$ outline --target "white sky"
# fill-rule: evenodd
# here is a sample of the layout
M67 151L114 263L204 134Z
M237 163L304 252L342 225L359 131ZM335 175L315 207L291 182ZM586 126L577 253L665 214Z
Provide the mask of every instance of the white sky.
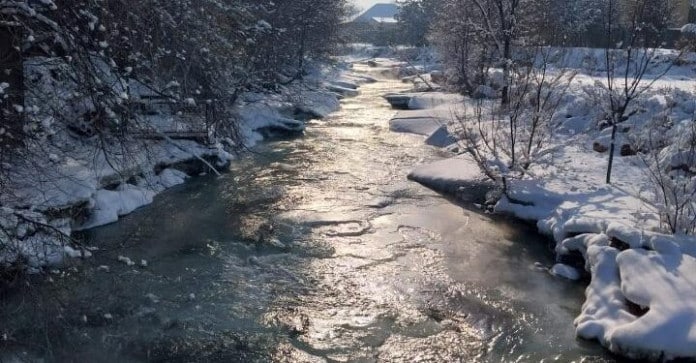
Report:
M395 1L391 0L351 0L351 2L352 2L358 6L361 10L365 10L367 9L373 5L379 3L392 3Z

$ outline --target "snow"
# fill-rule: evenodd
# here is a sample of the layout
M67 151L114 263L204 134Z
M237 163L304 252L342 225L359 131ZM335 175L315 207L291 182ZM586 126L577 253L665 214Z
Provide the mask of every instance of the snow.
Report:
M581 272L575 268L571 266L559 263L554 265L549 271L552 275L565 278L571 280L579 280L581 277Z
M462 155L456 157L437 161L432 163L422 165L415 168L409 173L408 178L418 182L431 188L443 192L456 193L460 187L469 186L482 180L482 175L476 163L468 155Z
M431 133L425 141L426 144L429 145L443 148L449 146L458 142L458 139L451 134L448 130L446 126L441 126Z
M689 23L684 25L680 29L682 33L695 34L696 34L696 24Z
M243 100L237 108L236 114L242 122L242 132L246 146L252 146L264 139L264 130L273 130L292 134L304 132L305 122L295 118L298 112L319 119L324 119L341 108L340 99L344 97L353 97L359 93L358 87L363 83L375 82L374 78L335 68L320 68L311 70L310 74L306 75L302 84L293 84L283 88L276 94L270 94L248 93L243 96Z
M151 204L156 193L153 191L145 189L129 184L125 184L118 190L113 191L107 190L101 190L97 191L94 197L94 203L89 220L77 229L87 229L112 223L117 221L119 217L130 213L135 210L145 205Z
M438 102L432 102L441 107L437 107L430 109L403 110L398 112L389 122L390 130L395 132L412 133L432 138L428 144L440 147L450 146L454 142L450 142L449 133L445 127L443 131L438 131L448 124L450 118L457 106ZM414 102L413 99L422 100L418 97L410 96L410 103Z
M304 130L304 124L300 121L284 116L282 112L290 113L291 104L285 102L281 102L277 100L272 99L243 105L239 107L238 115L243 123L244 129L249 135L255 131L265 128L272 127L293 132L300 132ZM251 144L248 140L247 143Z
M451 117L451 108L457 108L459 104L464 103L464 98L459 95L440 92L427 92L423 93L396 93L384 95L391 102L396 101L403 104L404 108L411 110L428 110L429 114L439 116L443 115L447 118Z
M378 197L369 201L366 205L367 206L373 208L379 209L384 208L394 203L394 199L389 197Z
M46 233L38 233L25 239L22 244L18 246L17 252L18 256L24 257L30 267L37 268L44 266L54 266L62 262L66 252L60 242L56 241L52 236Z
M374 22L382 24L394 24L398 23L398 20L396 18L390 17L373 17L371 18Z
M63 246L64 251L66 256L73 258L80 258L82 257L87 258L91 257L91 252L83 250L76 249L70 246L65 245L67 246Z
M80 121L83 114L94 111L94 105L64 84L53 79L50 73L52 69L62 67L63 63L47 58L36 58L26 62L27 78L38 83L34 86L44 91L37 94L53 95L45 100L51 103L48 108L67 109L60 117L74 121L74 127L88 136L80 139L62 129L53 129L59 123L51 118L33 114L36 107L28 106L43 100L27 99L27 107L16 105L37 119L39 131L52 138L52 143L41 143L43 134L38 135L36 145L29 145L36 157L22 160L10 169L9 180L2 180L4 191L0 195L0 205L7 206L7 211L0 213L0 222L9 233L1 236L3 241L0 256L0 264L8 264L22 257L33 267L60 264L64 258L88 257L91 253L71 245L68 240L62 241L52 232L40 231L16 218L15 214L26 214L37 222L53 225L68 237L72 231L92 228L115 222L120 217L151 203L155 195L184 182L189 176L183 170L198 174L188 166L195 160L211 160L214 167L223 168L234 158L219 144L205 145L193 140L152 139L128 138L121 143L101 143L90 137L94 131L89 124ZM339 98L355 95L360 84L376 81L368 76L351 73L341 66L307 64L308 73L302 81L283 86L275 93L260 93L248 92L241 95L234 117L240 120L242 140L248 147L265 139L264 129L297 133L304 131L305 121L294 118L301 112L321 119L340 108ZM203 120L198 120L155 103L149 113L139 116L139 124L145 132L163 133L189 132L201 129ZM134 81L121 80L111 73L109 65L95 60L123 99L143 100L158 95L147 85ZM200 102L188 96L182 102L192 108ZM69 216L51 221L46 217L49 213ZM181 86L173 80L165 88L176 89ZM237 147L235 140L223 140L227 146ZM9 85L2 83L0 91L4 91ZM35 173L37 165L42 173Z
M635 316L629 313L625 300L621 291L620 279L617 258L619 251L611 247L592 246L588 251L589 262L591 266L592 280L586 291L586 300L583 305L581 315L575 320L576 334L585 339L598 339L605 347L609 344L611 336L607 331L610 326L629 324L636 320Z
M430 92L426 93L412 95L409 104L409 109L431 109L436 108L441 105L455 105L464 101L463 97L459 95L440 92Z
M682 64L674 67L629 109L629 118L620 131L611 185L605 184L610 129L596 127L607 111L599 107L597 90L605 81L603 55L598 51L574 48L565 56L564 64L577 67L580 73L574 79L554 119L554 131L546 153L536 166L532 166L525 178L508 180L508 193L495 204L495 211L535 222L540 232L552 238L560 262L565 255L581 255L585 262L585 269L591 277L582 311L575 322L577 337L597 340L612 352L634 358L669 359L680 357L696 357L696 237L665 234L660 203L643 160L635 155L622 156L621 146L658 139L667 146L659 153L660 163L672 171L693 167L694 157L688 152L693 114L696 110L693 91L694 55L690 53ZM471 158L459 156L416 167L408 177L432 188L456 195L463 187L467 188L483 177ZM423 109L417 116L422 120L437 118L447 135L457 136L456 105L468 107L459 96L444 97L431 93L409 94L408 108ZM553 275L577 280L584 274L575 267L560 263L547 270ZM425 135L433 129L423 129L427 123L401 124L406 118L396 116L398 129ZM651 75L659 74L673 53L660 50ZM668 120L666 129L656 135L645 134L652 122L663 119ZM602 152L592 150L602 145Z
M117 260L127 265L127 266L131 266L135 265L135 261L134 263L131 258L124 256L118 256Z
M442 127L442 121L436 118L395 118L389 121L389 129L394 132L411 133L425 136L429 136Z
M593 246L609 246L610 242L608 236L604 234L588 233L583 233L575 236L563 239L563 241L556 246L555 250L556 254L560 256L569 254L572 252L580 252L586 262L585 268L588 272L592 269L589 263L588 249Z
M166 189L168 189L179 184L183 184L188 177L187 173L174 169L164 169L159 175L158 182Z
M612 351L636 358L669 359L696 356L696 275L696 259L690 256L677 253L667 254L639 249L631 249L620 253L611 247L590 247L590 253L593 276L592 282L587 292L588 299L581 314L576 321L578 335L588 339L599 339ZM648 311L642 316L633 315L627 305L626 300Z
M296 105L303 111L313 115L318 118L325 118L330 114L340 109L340 102L338 98L335 94L329 92L309 91L303 91ZM337 86L333 86L328 90L334 92L338 91L349 96L357 95L357 90Z
M126 179L134 175L151 173L158 164L171 165L200 157L213 157L223 162L231 160L232 156L217 146L207 147L194 141L182 140L160 141L151 141L146 145L137 142L124 146L134 153L124 158L120 149L95 150L91 147L82 145L73 146L70 155L51 164L42 166L42 173L37 175L30 170L16 170L10 187L11 193L0 195L0 201L7 205L32 205L37 210L62 209L81 203L89 202L96 191L108 185L121 182L122 177ZM62 154L66 150L57 150Z

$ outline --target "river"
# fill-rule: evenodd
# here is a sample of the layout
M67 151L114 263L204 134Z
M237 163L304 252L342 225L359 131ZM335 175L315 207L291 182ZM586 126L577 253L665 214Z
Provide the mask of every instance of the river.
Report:
M389 132L388 121L394 113L380 96L384 93L405 90L407 85L392 79L362 86L360 96L344 100L342 110L323 120L311 121L303 138L265 143L234 162L228 174L198 178L158 196L154 203L113 224L86 233L88 244L101 247L90 260L72 262L59 271L34 279L2 296L0 309L3 361L152 362L220 361L227 362L609 362L615 361L596 344L575 340L572 323L583 301L584 285L559 279L535 268L535 263L553 265L553 256L546 241L529 226L478 212L467 200L459 204L405 179L412 166L444 157L439 150L426 146L420 137ZM135 264L130 266L117 259L128 256Z

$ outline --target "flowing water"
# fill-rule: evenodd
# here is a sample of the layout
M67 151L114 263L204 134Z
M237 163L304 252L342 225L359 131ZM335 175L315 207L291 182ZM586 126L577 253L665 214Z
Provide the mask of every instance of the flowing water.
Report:
M160 195L153 204L126 217L118 223L88 232L87 240L102 249L92 258L72 265L6 294L0 307L2 360L101 362L175 361L277 362L601 362L614 360L595 344L575 340L572 323L583 300L583 285L552 277L534 267L535 261L550 266L554 260L545 240L528 227L503 219L495 219L468 207L469 203L458 205L405 178L412 166L444 157L436 149L425 146L420 137L389 132L388 121L394 113L379 95L405 89L404 83L386 80L361 87L361 96L345 100L341 111L324 120L311 122L304 138L266 143L233 164L230 172L221 177L202 177ZM132 267L118 260L121 255L136 262Z

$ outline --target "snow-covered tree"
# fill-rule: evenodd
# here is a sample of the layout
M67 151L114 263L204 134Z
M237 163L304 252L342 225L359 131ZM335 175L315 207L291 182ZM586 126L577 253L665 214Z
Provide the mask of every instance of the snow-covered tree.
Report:
M437 18L433 26L432 39L443 55L449 72L466 93L472 94L485 83L488 76L487 71L490 67L501 68L503 75L503 81L500 88L501 103L505 104L509 102L510 86L510 76L515 65L514 48L527 43L539 25L539 16L542 3L536 0L444 0L440 5Z
M306 58L325 56L337 42L338 27L347 9L346 0L301 1L201 0L43 0L0 0L0 30L3 36L2 46L16 56L14 60L0 59L2 73L26 77L16 80L0 79L4 101L0 105L4 117L23 121L21 126L6 127L1 140L14 140L12 148L18 146L16 141L31 137L44 128L46 119L52 119L54 124L80 131L85 137L97 134L107 138L122 138L135 128L141 127L136 117L139 93L145 89L174 103L207 105L217 109L215 123L230 130L236 129L229 112L242 92L252 89L273 89L275 84L301 78ZM21 63L42 58L38 73L23 75ZM63 92L46 92L49 85L61 87ZM11 101L10 95L23 95L26 101ZM10 147L2 147L4 155Z
M428 44L428 35L437 17L437 13L441 8L443 0L404 0L399 3L399 8L398 19L400 31L400 40L406 44L417 46L424 46Z
M128 175L148 157L153 138L172 140L159 131L157 107L169 107L166 122L188 123L214 140L224 139L229 147L242 147L236 110L240 96L249 91L275 92L280 84L298 80L303 76L306 60L327 56L338 42L337 31L347 8L345 0L297 1L279 0L0 0L0 191L0 210L13 202L12 189L5 187L11 181L22 180L23 185L52 182L70 173L48 177L46 171L63 172L61 168L76 160L87 164L92 156L96 168L110 166L117 174ZM0 231L0 247L14 245L12 232ZM43 220L38 218L35 225L45 229Z
M537 0L536 13L534 16L536 24L534 31L534 35L538 40L547 44L560 45L580 46L585 45L592 34L597 28L601 28L601 22L604 0ZM600 31L595 34L601 34Z
M333 52L339 40L339 26L349 10L346 0L324 0L320 1L302 0L281 0L262 2L257 7L257 15L259 19L257 26L262 31L255 48L256 52L252 57L258 70L270 81L278 80L279 74L281 80L288 78L294 80L302 77L305 70L305 59L310 58L321 58Z

